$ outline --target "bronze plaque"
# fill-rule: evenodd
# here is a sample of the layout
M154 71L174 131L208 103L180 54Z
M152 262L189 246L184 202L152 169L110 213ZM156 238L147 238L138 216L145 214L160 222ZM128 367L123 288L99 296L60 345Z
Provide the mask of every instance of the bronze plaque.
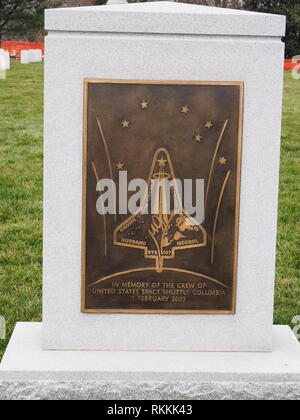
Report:
M112 312L121 313L177 313L234 314L236 310L236 288L237 254L243 99L243 82L205 82L86 80L84 99L83 207L82 296L82 311L92 313ZM203 218L197 218L187 210L175 180L191 180L196 199L202 197ZM121 184L125 180L145 179L146 193L139 201L139 210L129 213L127 206L139 190L133 188L135 184ZM170 198L177 203L176 211L166 207L166 179L170 182ZM101 187L101 180L112 181L112 189ZM202 180L202 189L196 191L195 180ZM104 195L111 192L112 201Z

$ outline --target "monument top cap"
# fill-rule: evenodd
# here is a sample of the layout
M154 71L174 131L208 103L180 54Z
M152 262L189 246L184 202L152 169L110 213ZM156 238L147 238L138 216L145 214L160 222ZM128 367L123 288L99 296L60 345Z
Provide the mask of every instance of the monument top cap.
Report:
M126 33L178 34L195 35L256 36L263 36L280 37L285 35L285 16L228 9L181 3L159 1L147 3L123 4L69 8L46 9L46 17L45 30L54 31Z

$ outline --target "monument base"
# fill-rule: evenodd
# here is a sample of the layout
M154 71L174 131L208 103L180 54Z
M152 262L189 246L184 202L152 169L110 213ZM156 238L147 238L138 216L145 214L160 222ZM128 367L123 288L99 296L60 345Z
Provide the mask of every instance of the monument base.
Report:
M288 326L273 326L273 339L274 351L270 353L233 353L167 352L63 351L42 351L42 323L18 323L0 366L0 400L17 399L53 399L66 400L87 399L91 400L100 399L182 400L235 399L273 399L300 400L300 345Z

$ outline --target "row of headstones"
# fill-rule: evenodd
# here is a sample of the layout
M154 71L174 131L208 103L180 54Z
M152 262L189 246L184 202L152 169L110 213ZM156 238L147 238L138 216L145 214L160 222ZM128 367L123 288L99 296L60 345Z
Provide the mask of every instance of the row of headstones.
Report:
M33 49L29 50L23 50L21 51L20 60L21 64L27 64L33 62L42 62L42 50L38 49ZM5 49L0 49L0 70L5 70L5 71L10 69L10 56L9 52L4 50Z
M10 69L10 57L9 52L4 50L5 49L0 49L0 70L5 70L5 71Z
M33 62L42 62L42 50L38 49L33 49L29 50L22 50L20 56L20 60L21 64L27 64Z

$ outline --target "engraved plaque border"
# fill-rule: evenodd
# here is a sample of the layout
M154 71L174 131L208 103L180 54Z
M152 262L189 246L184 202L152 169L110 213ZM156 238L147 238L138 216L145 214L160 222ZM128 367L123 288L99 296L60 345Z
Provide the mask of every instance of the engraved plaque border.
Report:
M211 81L176 81L170 80L166 81L156 80L141 80L107 79L84 79L83 110L83 163L82 186L82 256L81 265L82 263L81 273L81 312L93 314L99 313L150 314L203 314L220 315L225 314L232 315L236 314L237 286L238 243L239 231L240 199L241 177L242 143L244 102L244 82L239 82L221 81L217 82ZM187 85L222 86L238 86L240 90L239 105L238 128L237 151L236 186L236 195L234 241L233 266L232 310L170 310L140 309L88 309L85 307L86 287L86 214L87 210L86 206L87 192L87 145L88 135L87 131L88 115L88 88L89 84L99 84L97 83L124 84Z

